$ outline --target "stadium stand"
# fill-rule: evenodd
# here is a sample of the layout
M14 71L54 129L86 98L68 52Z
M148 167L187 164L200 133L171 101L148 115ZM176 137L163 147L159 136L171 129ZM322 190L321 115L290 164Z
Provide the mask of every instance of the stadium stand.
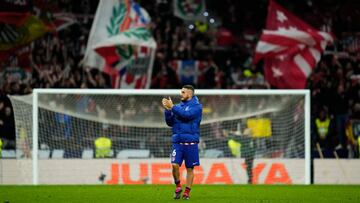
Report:
M198 88L213 89L217 88L228 89L262 89L273 88L265 80L261 64L254 66L251 62L254 48L265 23L266 7L265 1L236 1L226 0L221 2L213 0L207 1L207 7L211 16L215 19L214 23L207 23L209 27L199 24L193 25L174 16L171 10L171 1L150 0L141 1L141 5L147 10L152 18L152 32L158 44L151 80L151 88L158 89L178 88L182 84L173 65L174 61L191 60L202 61L206 64L201 76ZM3 146L2 157L16 157L12 153L15 148L15 134L13 116L10 102L6 95L22 95L31 93L33 88L111 88L111 78L103 72L93 67L82 67L81 62L86 48L86 44L97 5L97 1L83 0L79 1L55 0L47 7L43 5L41 0L35 0L32 12L40 16L51 13L52 9L70 14L75 23L54 33L49 33L31 43L28 47L28 55L21 54L16 52L0 62L0 130ZM312 100L312 124L322 110L326 110L334 121L336 126L330 150L337 149L342 157L349 157L348 138L345 132L348 119L359 118L360 109L356 107L360 101L360 58L359 49L360 35L359 31L360 25L356 11L360 3L356 1L337 1L315 0L290 2L283 0L280 3L306 21L311 22L314 27L333 32L336 37L336 41L333 46L328 48L308 80L307 88L311 90ZM52 150L52 158L64 158L64 151ZM89 153L84 151L82 157L90 158ZM116 157L123 157L121 150ZM150 157L145 152L144 157ZM314 147L314 154L318 153ZM223 16L220 12L228 14ZM225 37L231 35L230 39Z

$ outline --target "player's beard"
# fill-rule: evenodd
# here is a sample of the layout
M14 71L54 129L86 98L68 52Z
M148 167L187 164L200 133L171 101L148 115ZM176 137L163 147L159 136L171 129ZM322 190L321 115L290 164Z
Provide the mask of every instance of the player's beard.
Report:
M181 101L183 101L183 102L188 100L189 98L190 97L182 96L181 97Z

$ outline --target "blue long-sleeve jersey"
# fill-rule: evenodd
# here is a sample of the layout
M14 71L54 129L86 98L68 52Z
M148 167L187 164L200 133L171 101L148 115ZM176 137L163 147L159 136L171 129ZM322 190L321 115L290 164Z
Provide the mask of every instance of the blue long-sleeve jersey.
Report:
M172 133L173 131L172 140L173 143L186 142L199 142L200 130L199 128L202 117L202 105L196 96L193 96L191 100L185 101L173 106L172 110L165 110L165 120L168 126L172 127Z

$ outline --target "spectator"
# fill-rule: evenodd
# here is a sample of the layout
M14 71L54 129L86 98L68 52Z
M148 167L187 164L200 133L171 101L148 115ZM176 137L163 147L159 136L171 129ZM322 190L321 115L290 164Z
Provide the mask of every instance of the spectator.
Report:
M0 100L0 137L2 140L3 145L3 149L15 149L15 133L14 116L12 110L10 106L6 105L6 102Z
M329 150L333 149L334 137L334 133L333 129L334 129L332 120L325 109L324 109L322 110L321 110L319 115L315 120L315 128L314 132L316 136L316 143L318 143L322 149L326 149Z
M95 148L95 157L98 158L108 158L112 156L111 152L112 142L110 138L103 136L96 138L94 142Z
M346 135L349 141L348 143L349 153L349 158L355 158L353 157L360 158L360 110L360 103L356 103L354 106L352 113L349 117L349 120L347 121L346 128Z
M349 114L348 115L349 109L348 102L348 98L343 85L339 85L332 101L332 110L335 115L336 123L336 129L339 142L339 146L338 147L346 148L346 147L345 124L348 118Z
M68 115L60 112L63 112L65 108L64 109L64 104L61 103L55 108L59 108L59 112L56 112L55 115L55 122L56 120L55 127L55 135L58 135L63 136L68 139L70 139L72 136L72 120L71 116Z
M254 139L252 137L252 131L250 128L246 128L243 132L235 131L231 132L228 131L224 131L224 135L227 137L228 141L228 145L233 156L236 157L241 157L245 159L246 169L248 177L248 184L252 184L253 182L253 175L252 171L253 167L253 163L255 155L256 147Z

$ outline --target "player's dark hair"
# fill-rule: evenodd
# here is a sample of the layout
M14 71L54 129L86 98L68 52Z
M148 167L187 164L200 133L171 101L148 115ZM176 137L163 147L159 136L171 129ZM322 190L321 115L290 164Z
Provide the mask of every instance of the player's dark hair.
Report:
M181 88L183 88L191 90L193 95L195 94L195 90L193 86L191 85L185 85Z

